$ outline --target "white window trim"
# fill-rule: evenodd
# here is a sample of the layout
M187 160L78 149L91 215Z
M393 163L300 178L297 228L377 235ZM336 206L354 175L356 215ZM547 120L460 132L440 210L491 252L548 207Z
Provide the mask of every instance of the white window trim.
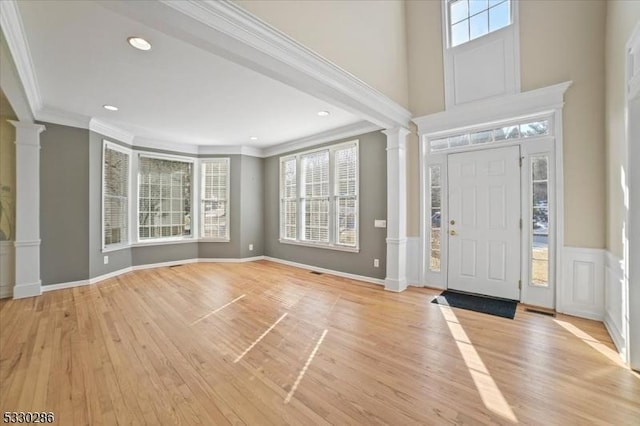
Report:
M279 243L349 252L359 252L360 214L360 193L359 189L360 181L360 157L359 140L352 140L299 152L293 154L280 157L279 162ZM330 220L329 233L329 243L321 243L307 241L302 238L303 232L303 221L304 219L301 206L302 182L301 156L325 150L329 150L329 216ZM336 233L337 221L335 209L335 179L334 156L336 151L347 146L355 146L357 151L356 160L356 174L357 178L356 193L356 243L355 247L343 245L336 242ZM293 158L296 158L296 167L297 215L296 230L297 240L287 239L283 237L282 215L282 206L283 188L281 176L283 163Z
M137 150L133 152L133 158L137 175L135 181L135 197L136 203L135 208L131 209L133 218L136 225L132 232L135 234L131 240L132 242L131 246L141 246L156 245L164 243L189 242L196 242L198 239L198 220L200 212L199 206L196 202L196 194L199 189L196 177L199 171L197 164L198 162L196 158L176 155L163 154ZM192 206L191 215L192 220L191 227L192 232L190 236L156 238L143 240L139 239L139 184L140 179L139 166L139 159L142 157L149 158L184 162L192 164L192 177L191 206Z
M125 243L105 245L105 228L104 224L105 216L105 196L104 191L105 167L105 151L108 149L121 152L129 156L128 178L129 188L127 199L127 211L130 212L132 208L132 195L131 191L132 173L133 151L129 149L105 139L103 138L101 164L101 236L101 244L102 252L107 252L120 250L129 247L131 243L131 219L130 214L127 218L128 222L128 231L127 240Z
M519 0L511 0L511 24L503 28L496 30L485 35L456 46L451 46L450 37L449 14L448 0L442 0L441 4L443 52L443 57L445 92L445 105L447 110L456 106L455 80L454 62L456 53L477 49L479 46L503 40L512 48L507 52L513 56L509 62L505 57L506 67L512 67L505 71L505 80L506 95L520 93L521 89L520 55L519 20Z
M225 212L226 222L226 236L222 238L203 237L199 238L199 241L206 242L230 242L230 229L231 225L230 206L231 165L231 161L230 157L214 157L210 158L204 158L199 161L199 177L198 181L200 186L198 194L198 205L199 212L198 216L199 220L198 232L201 237L204 233L201 215L203 210L202 206L204 199L203 197L204 187L202 187L202 181L204 170L203 164L216 162L222 160L226 162L228 171L227 175L226 190L226 208Z

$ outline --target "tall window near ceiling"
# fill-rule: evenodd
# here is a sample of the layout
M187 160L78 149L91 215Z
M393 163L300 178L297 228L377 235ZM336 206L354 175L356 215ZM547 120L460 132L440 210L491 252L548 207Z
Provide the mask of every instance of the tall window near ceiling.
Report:
M138 171L138 236L140 240L158 239L191 236L192 232L191 223L192 178L193 162L181 161L144 155L140 155Z
M280 241L353 251L358 251L359 168L358 161L358 142L354 141L281 158L280 163Z
M518 12L518 2L514 0L442 0L443 55L444 63L445 101L447 109L457 105L520 92L520 76Z
M218 240L229 241L229 200L230 178L230 158L217 158L211 159L203 160L201 164L201 238L208 238Z
M103 173L102 208L103 248L129 244L129 229L128 222L130 159L130 151L111 143L105 141L103 145Z
M489 33L505 27L511 24L511 0L448 0L449 16L450 45L454 47L483 36Z

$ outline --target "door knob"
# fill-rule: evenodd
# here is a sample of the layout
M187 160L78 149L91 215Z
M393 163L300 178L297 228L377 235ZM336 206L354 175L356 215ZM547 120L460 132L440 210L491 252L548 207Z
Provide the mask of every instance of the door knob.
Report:
M456 231L454 230L450 230L450 235L453 236L457 235Z

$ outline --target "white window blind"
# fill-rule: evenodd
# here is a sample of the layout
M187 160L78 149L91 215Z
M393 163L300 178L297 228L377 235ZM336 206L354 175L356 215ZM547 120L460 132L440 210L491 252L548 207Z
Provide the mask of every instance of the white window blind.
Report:
M302 170L304 181L302 196L302 202L304 221L304 228L303 239L307 241L316 242L329 242L329 206L330 202L329 185L329 150L315 152L310 154L302 155Z
M335 176L336 186L335 195L336 199L337 241L341 245L356 246L357 222L357 192L358 188L357 181L357 150L356 146L350 146L335 151Z
M192 166L190 162L144 156L140 155L138 173L139 177L138 212L138 235L141 240L187 236L191 235Z
M129 239L128 236L129 174L130 160L130 154L124 150L112 144L105 142L103 152L103 247L127 244Z
M229 199L230 177L230 158L218 158L203 161L201 167L201 201L202 205L201 214L201 237L208 238L225 240L229 240Z
M317 245L330 248L340 248L351 251L358 249L358 192L359 180L358 145L356 141L335 145L330 147L281 158L280 163L280 237L282 242Z
M297 175L296 158L290 158L282 161L281 168L281 186L282 190L281 203L281 235L283 239L294 240L297 238Z

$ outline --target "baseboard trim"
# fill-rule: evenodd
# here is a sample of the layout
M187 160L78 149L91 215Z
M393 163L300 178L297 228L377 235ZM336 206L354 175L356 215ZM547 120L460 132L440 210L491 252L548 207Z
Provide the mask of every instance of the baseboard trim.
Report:
M271 261L277 263L284 264L290 266L297 267L303 269L316 271L350 279L381 285L385 284L385 280L370 277L333 270L314 266L290 261L272 257L264 256L264 260Z
M13 299L18 299L32 297L41 295L41 283L39 282L32 283L19 285L14 286L13 291Z
M264 255L247 258L196 258L173 261L133 266L124 268L86 280L82 280L70 282L46 285L42 287L42 292L46 292L65 289L90 285L130 272L148 269L176 266L185 264L200 263L239 263L250 262L264 259Z
M620 330L619 330L609 312L605 312L604 321L603 321L605 326L622 360L625 362L627 361L626 347L624 338Z

